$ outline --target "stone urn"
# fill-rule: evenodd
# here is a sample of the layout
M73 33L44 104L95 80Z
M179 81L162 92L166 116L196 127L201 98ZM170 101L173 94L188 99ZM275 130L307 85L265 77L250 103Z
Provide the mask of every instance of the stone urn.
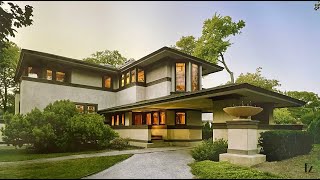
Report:
M251 120L251 116L253 116L259 113L264 109L260 107L248 106L235 106L233 107L227 107L222 109L228 114L237 118L233 120Z

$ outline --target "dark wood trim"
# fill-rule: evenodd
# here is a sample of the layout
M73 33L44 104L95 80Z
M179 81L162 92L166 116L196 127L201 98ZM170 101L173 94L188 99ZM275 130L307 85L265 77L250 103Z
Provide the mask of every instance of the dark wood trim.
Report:
M167 139L169 140L164 140L164 142L195 142L202 141L202 139Z
M151 127L148 127L152 125L131 125L129 126L111 126L111 128L116 129L151 129Z
M34 78L23 76L22 75L21 79L24 80L36 82L52 84L56 85L60 85L74 87L88 89L90 89L104 91L108 91L115 92L114 90L110 90L104 89L101 87L90 86L86 85L70 83L66 82L53 81L45 79L38 78Z
M150 86L164 82L168 81L171 82L171 77L165 77L160 79L147 83L146 84L147 87Z
M190 125L167 125L167 129L202 129L202 126Z

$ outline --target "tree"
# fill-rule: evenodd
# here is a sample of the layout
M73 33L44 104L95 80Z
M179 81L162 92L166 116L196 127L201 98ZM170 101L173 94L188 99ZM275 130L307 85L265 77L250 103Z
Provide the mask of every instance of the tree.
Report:
M23 11L18 5L11 3L6 3L10 6L10 10L3 9L5 4L3 1L0 1L0 52L5 46L8 41L8 36L15 37L15 33L18 31L14 28L21 28L22 26L26 27L31 25L33 21L31 18L33 15L32 16L33 11L33 7L28 5L25 6Z
M14 108L13 110L14 102L14 97L12 93L12 92L16 87L16 83L15 85L14 78L15 72L19 58L21 49L14 43L12 42L7 42L5 46L5 47L0 54L0 104L1 110L2 108L4 112L8 112L8 106L10 110L9 112L14 113Z
M91 57L86 58L82 59L87 62L98 64L102 64L104 65L108 64L113 66L115 67L119 65L123 65L125 63L126 59L126 58L121 55L117 50L112 51L108 50L103 50L105 51L98 51L95 53L91 55Z
M194 56L208 61L212 63L217 64L218 62L222 63L226 70L230 74L231 83L234 83L234 77L233 73L229 68L226 63L224 55L228 48L231 44L229 37L233 35L234 36L241 33L241 29L245 27L245 21L241 20L237 22L233 22L231 16L224 16L224 17L219 14L215 13L211 19L206 19L203 24L202 33L201 37L197 39L195 37L191 36L182 37L179 41L176 42L176 47L182 51L189 54Z
M268 79L262 76L261 73L262 68L260 67L258 67L255 73L249 73L243 74L242 72L236 80L236 83L248 83L265 89L278 92L280 91L275 88L281 85L278 80L272 79Z
M320 1L318 1L315 5L314 9L316 10L320 9Z
M276 108L273 113L274 119L274 123L277 124L300 124L300 122L292 116L289 110L287 109L289 108Z

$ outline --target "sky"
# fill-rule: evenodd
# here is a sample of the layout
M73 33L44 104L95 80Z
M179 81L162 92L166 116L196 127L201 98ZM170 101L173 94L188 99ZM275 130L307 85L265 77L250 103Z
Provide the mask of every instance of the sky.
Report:
M296 1L292 2L270 1L259 2L245 1L240 2L232 1L220 2L216 1L156 2L138 2L82 1L76 2L72 1L64 2L45 1L21 2L16 1L19 6L30 5L34 8L33 26L19 28L16 37L10 39L23 49L29 49L78 59L82 59L97 51L107 50L118 50L124 57L138 59L165 46L171 47L182 36L192 35L196 37L200 37L204 20L212 17L216 11L223 16L230 16L235 21L244 20L246 24L241 34L230 38L232 45L225 54L225 59L229 67L237 77L240 73L255 72L256 68L262 67L262 75L267 78L279 80L281 85L279 89L283 91L311 91L320 95L320 61L319 56L320 46L320 11L314 11L315 1ZM231 79L226 70L203 77L203 88L214 87L225 83Z

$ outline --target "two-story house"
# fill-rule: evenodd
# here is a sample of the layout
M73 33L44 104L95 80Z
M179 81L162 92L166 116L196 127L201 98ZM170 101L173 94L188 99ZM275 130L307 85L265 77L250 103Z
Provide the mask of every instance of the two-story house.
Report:
M272 113L274 107L302 106L304 102L284 95L247 84L230 84L206 89L202 89L202 77L209 74L223 70L223 68L209 62L186 54L172 48L164 47L136 61L130 61L118 68L112 66L92 64L82 61L46 53L23 49L21 54L16 73L15 80L19 83L20 91L16 93L16 113L28 113L35 107L42 109L50 103L57 100L68 99L74 102L79 112L86 113L97 112L105 116L105 122L115 129L121 137L127 137L131 139L131 144L141 146L150 147L158 142L176 145L193 145L199 143L202 137L202 120L201 116L203 112L213 112L215 127L214 138L227 138L225 125L226 121L233 118L222 111L223 107L244 103L250 103L264 108L263 112L253 118L260 120L260 124L267 126L273 119Z

